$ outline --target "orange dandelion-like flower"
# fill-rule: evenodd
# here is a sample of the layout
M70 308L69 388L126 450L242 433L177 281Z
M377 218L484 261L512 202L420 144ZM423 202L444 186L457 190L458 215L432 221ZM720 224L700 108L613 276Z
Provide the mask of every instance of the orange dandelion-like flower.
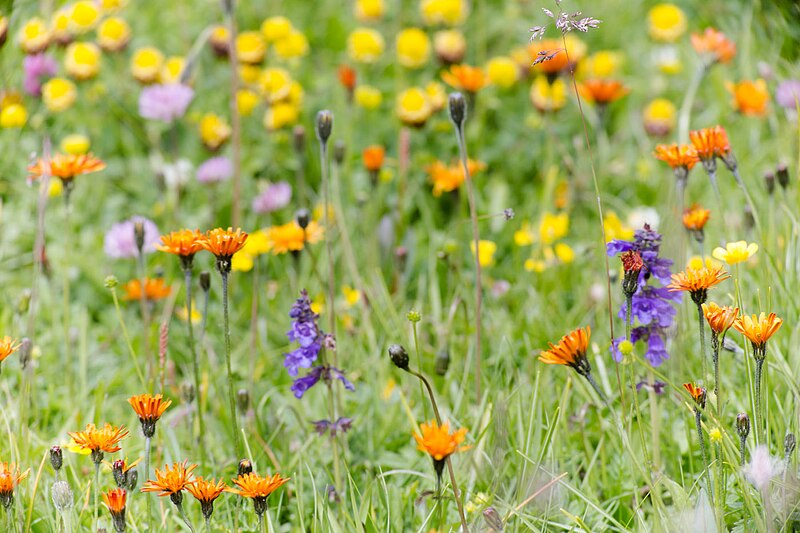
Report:
M13 491L17 485L30 474L30 468L21 473L15 463L6 463L0 463L0 502L8 512L13 502Z
M102 498L110 513L115 526L116 531L125 531L125 516L127 493L123 488L117 488L102 494Z
M739 307L724 306L720 306L713 302L706 304L702 304L703 313L712 331L717 335L724 334L732 327L738 315L739 311Z
M587 376L591 372L591 367L586 356L590 338L591 331L589 325L584 328L579 328L574 330L561 338L559 342L554 345L548 342L550 349L542 351L539 357L539 361L548 364L555 364L568 366L574 369L581 375Z
M709 57L712 64L716 62L725 63L729 62L736 54L736 45L722 33L713 28L707 28L703 34L692 33L691 38L691 43L697 53Z
M461 451L467 448L459 447L464 440L469 429L463 428L451 433L449 423L445 422L440 425L434 420L432 420L426 424L424 422L420 427L421 435L416 433L414 435L419 450L428 453L435 463L442 462L448 457L454 453Z
M164 470L155 469L155 480L148 480L141 489L141 492L159 492L158 496L170 496L174 504L179 504L182 500L182 496L174 496L179 494L193 482L192 477L192 472L197 467L196 463L187 467L188 460L184 460L182 463L175 463L171 466L165 465Z
M469 93L475 93L487 85L488 81L485 72L479 67L475 67L464 64L459 65L452 65L449 70L442 73L442 78L447 84L456 89L465 91Z
M783 320L774 313L767 315L763 312L758 315L744 315L737 318L733 324L733 328L741 333L750 340L754 350L754 356L758 359L763 359L766 354L766 343L781 327Z
M234 231L230 226L227 230L220 228L207 231L205 235L199 240L200 246L217 257L217 268L222 272L229 273L231 270L231 259L233 255L243 248L248 237L247 233L238 228Z
M184 268L191 267L193 256L203 248L200 242L203 236L198 230L193 230L184 229L161 236L161 242L155 246L160 251L173 254L180 257Z
M597 79L590 79L585 81L579 86L579 90L582 96L600 105L606 105L621 98L630 92L619 80Z
M724 157L731 150L730 145L726 131L718 125L713 127L689 132L690 140L700 160L705 164L709 161L713 161L715 157Z
M754 81L750 80L746 80L736 83L726 82L726 87L733 97L733 105L736 110L744 115L751 116L765 116L767 112L770 98L766 83L762 78Z
M78 449L91 451L93 461L99 464L102 460L104 452L109 453L118 452L121 448L117 445L121 440L128 436L129 432L122 426L117 427L107 423L102 428L98 428L93 424L89 423L83 431L67 433L73 440Z
M164 400L160 393L152 397L149 393L135 396L129 398L128 401L137 415L141 423L144 436L151 439L155 432L156 423L171 404L172 400Z
M344 88L350 93L354 90L356 86L357 78L356 71L351 67L347 65L340 65L338 69L338 77L339 81Z
M668 287L669 291L673 292L678 291L684 291L689 292L693 300L698 306L705 302L707 298L707 291L712 287L729 278L731 276L720 267L706 267L699 269L686 269L685 271L672 275L672 280Z
M710 210L702 208L701 206L695 204L685 211L682 218L683 224L687 230L695 232L702 232L706 224L710 217Z
M310 221L305 230L298 225L295 220L286 224L270 227L266 231L270 249L274 255L281 255L290 252L298 252L304 249L306 244L314 244L322 240L324 233L324 228L315 221Z
M566 70L569 66L568 56L563 47L563 43L559 40L551 39L533 40L528 47L528 53L532 62L536 62L533 69L550 76L554 76L559 73ZM542 57L547 58L542 61ZM577 59L573 58L574 62Z
M385 150L383 146L377 145L372 145L364 149L362 153L362 159L364 167L367 170L371 173L377 174L381 169L383 165L385 157Z
M79 175L96 172L104 169L106 165L103 161L90 154L55 154L47 161L41 158L34 164L28 167L31 179L40 177L47 172L52 176L60 179L66 183L69 182Z
M0 338L0 361L5 359L18 350L21 345L22 344L9 336L4 337Z
M689 172L700 159L696 151L693 146L683 144L681 145L676 144L668 145L660 144L655 147L654 157L668 164L673 170L677 177L685 179Z
M169 296L171 292L171 288L166 284L163 278L144 278L144 298L148 301L154 301L163 299ZM142 298L142 280L138 279L133 279L123 286L125 293L124 299L128 301L134 300L138 300Z
M450 192L459 188L465 179L463 168L460 163L455 163L449 166L440 161L436 161L427 167L426 170L433 185L433 195L438 198L444 192ZM485 164L479 161L469 160L467 167L471 178L480 171L486 168Z
M704 410L706 402L707 392L705 388L696 386L692 383L684 383L683 385L684 387L699 407Z
M208 521L213 513L213 505L215 500L224 492L230 488L222 480L216 481L213 479L207 480L202 477L197 477L192 483L186 486L186 490L200 502L202 513L205 519Z
M271 477L261 477L256 472L251 472L240 476L232 481L238 488L229 488L227 491L253 500L254 508L257 515L260 516L266 511L266 503L268 496L288 481L290 478L283 478L280 474L276 473Z

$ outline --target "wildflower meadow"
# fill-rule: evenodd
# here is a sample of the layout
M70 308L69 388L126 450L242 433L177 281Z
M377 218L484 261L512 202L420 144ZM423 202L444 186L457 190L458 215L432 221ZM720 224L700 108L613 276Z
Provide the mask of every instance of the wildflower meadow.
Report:
M0 9L0 532L688 532L800 532L800 469L795 436L800 430L800 327L800 4L786 0L542 0L170 0L8 0Z

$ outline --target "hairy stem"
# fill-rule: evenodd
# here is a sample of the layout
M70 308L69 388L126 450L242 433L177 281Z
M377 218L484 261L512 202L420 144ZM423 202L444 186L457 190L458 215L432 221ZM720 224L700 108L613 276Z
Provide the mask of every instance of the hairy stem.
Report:
M223 323L225 343L226 365L228 386L230 413L234 444L234 448L236 452L236 457L242 457L242 452L238 429L236 410L236 401L234 387L234 381L231 362L231 346L229 316L228 281L229 273L223 269L221 270L222 284L223 312Z
M200 374L198 358L194 336L192 318L192 268L184 268L184 275L185 281L187 324L189 343L192 357L195 391L195 395L199 433L197 439L200 450L200 459L201 467L206 458L205 441L205 430L202 409L200 381Z

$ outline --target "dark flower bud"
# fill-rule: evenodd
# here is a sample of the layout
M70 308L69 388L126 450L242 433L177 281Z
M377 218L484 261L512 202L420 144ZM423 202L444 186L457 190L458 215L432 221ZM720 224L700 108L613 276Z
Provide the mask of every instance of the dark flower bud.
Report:
M449 95L449 111L450 117L457 129L462 129L466 118L467 114L466 101L463 95L459 92L454 92Z
M200 273L199 279L201 288L204 292L208 292L210 289L211 281L211 277L209 271L204 271Z
M23 369L27 368L27 366L31 359L31 355L33 346L32 341L26 337L21 340L21 343L19 349L19 354L20 364Z
M193 402L195 395L195 391L194 386L191 382L187 381L183 381L180 388L181 394L181 398L185 403L190 404Z
M787 458L793 453L796 447L796 439L794 434L790 432L785 436L784 443L784 453Z
M753 213L752 208L749 204L745 204L743 211L744 219L744 223L745 229L749 231L753 229L755 225L755 219Z
M298 155L302 155L305 150L305 144L306 136L305 129L302 125L297 125L293 130L293 146L295 151Z
M126 477L127 479L127 487L130 492L134 491L138 483L138 470L134 469L135 470L129 470Z
M63 452L60 446L52 446L49 452L51 465L56 472L60 470L63 464Z
M143 252L145 236L144 223L140 220L134 221L134 234L136 246L140 256Z
M408 371L409 369L409 357L404 347L398 344L393 344L389 346L388 350L391 361L400 369Z
M503 532L503 521L496 509L492 507L489 507L483 511L483 516L486 523L489 528L494 531L499 532Z
M323 145L326 144L332 132L333 120L333 115L331 111L327 110L322 110L317 113L316 122L316 135L318 139Z
M337 165L341 165L343 163L346 153L346 146L343 140L340 139L335 142L334 147L333 156L334 154L334 160Z
M771 196L774 194L775 186L775 174L769 171L764 174L764 179L768 194Z
M248 474L253 471L252 463L247 459L242 459L238 465L238 476L243 476Z
M750 432L750 421L749 416L745 413L738 413L736 420L736 426L737 432L742 439L746 439Z
M302 229L306 229L310 222L310 214L309 210L305 208L301 208L296 211L295 215L295 219L297 223Z
M241 412L245 412L249 409L250 399L250 395L248 389L239 389L237 393L237 397L238 407Z
M450 360L450 356L448 350L441 350L437 355L435 360L435 364L434 368L437 375L444 376L449 368Z
M789 182L789 177L788 168L786 164L782 163L776 167L776 177L779 183L783 189L787 189Z
M115 482L118 487L123 488L127 487L127 472L125 472L125 461L121 459L118 459L113 462L112 467L112 471Z

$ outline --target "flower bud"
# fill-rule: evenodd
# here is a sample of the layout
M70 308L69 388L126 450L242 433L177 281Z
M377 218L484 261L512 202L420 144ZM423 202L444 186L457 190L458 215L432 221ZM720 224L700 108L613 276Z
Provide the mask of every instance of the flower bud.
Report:
M444 376L449 368L450 360L450 356L448 350L441 350L437 355L435 359L435 364L434 369L437 375Z
M207 270L200 273L199 280L201 289L205 292L207 292L210 290L211 280L210 274Z
M136 220L134 223L134 234L136 246L138 251L139 255L142 255L144 246L145 236L144 223L140 220Z
M242 388L238 390L237 394L237 398L238 408L241 412L245 412L249 409L250 399L250 395L247 389Z
M21 340L21 343L19 349L19 354L20 364L23 369L27 368L27 366L31 359L33 344L29 338L26 337Z
M20 294L17 304L17 309L19 314L24 314L28 312L30 304L32 294L29 289L24 289Z
M752 208L749 204L745 204L743 211L744 220L743 222L746 230L752 230L755 226L755 220Z
M63 481L56 481L51 488L51 496L54 504L59 513L62 513L72 508L74 501L73 494L69 485L67 482L62 480Z
M503 521L496 509L492 507L487 507L483 512L483 516L486 523L488 527L492 530L496 532L503 532Z
M467 116L466 101L463 95L459 92L454 92L449 95L449 111L450 117L458 131L462 129Z
M764 179L768 194L771 196L774 194L775 186L775 173L768 171L764 175Z
M391 361L400 369L408 371L409 369L409 357L404 347L398 344L393 344L389 346L388 350Z
M793 453L796 447L796 439L794 434L790 432L785 436L784 443L784 453L787 458Z
M180 388L182 401L183 400L186 404L190 404L194 401L195 393L194 385L188 381L183 381Z
M293 130L293 147L296 154L301 155L305 152L305 144L306 136L304 127L300 125L296 125Z
M343 140L340 139L335 142L334 147L333 156L334 154L334 160L337 165L341 165L343 163L346 153L346 146Z
M788 168L786 164L782 163L776 167L776 172L775 172L778 182L784 190L788 187L789 181L789 177Z
M310 222L310 212L306 208L301 208L296 211L295 215L295 219L297 223L302 229L306 229Z
M736 426L737 432L741 439L746 439L750 432L750 421L749 416L745 413L738 413L736 420Z
M55 445L51 447L49 452L51 465L53 467L54 471L58 472L62 468L63 462L63 452L60 446Z
M117 287L119 283L118 279L114 276L110 275L105 278L104 284L107 289L113 289Z
M247 459L242 459L238 465L238 476L247 475L253 471L252 463Z
M415 309L411 309L407 314L407 318L409 322L416 323L420 321L421 319L421 314Z
M317 113L316 122L316 135L318 139L323 145L326 144L332 132L333 120L333 115L331 111L327 110L322 110Z

